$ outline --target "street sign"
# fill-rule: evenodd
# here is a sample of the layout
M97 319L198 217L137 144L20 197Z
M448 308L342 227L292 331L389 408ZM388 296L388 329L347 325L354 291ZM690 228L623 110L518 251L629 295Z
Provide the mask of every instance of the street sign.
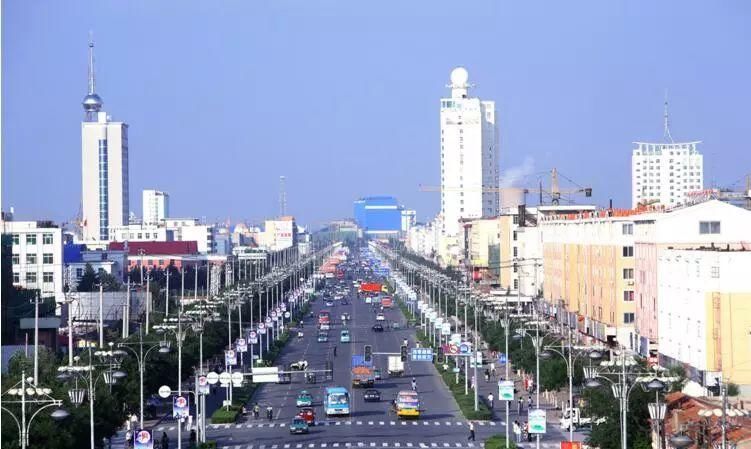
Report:
M202 375L198 377L198 393L201 394L208 394L209 392L209 385L207 377Z
M225 371L226 372L222 372L219 376L219 381L222 386L229 384L231 381L231 375L229 372Z
M433 362L433 352L432 348L411 348L411 361L417 362L420 361Z
M467 342L461 342L459 345L459 353L463 355L467 355L471 353L471 343Z
M499 383L498 396L499 400L510 401L514 400L514 381L501 381Z
M278 367L257 367L252 369L252 377L253 383L277 383L279 380Z
M450 335L451 331L451 324L448 322L446 322L442 324L441 335L445 335L446 336Z
M499 353L498 356L498 360L499 364L504 365L507 363L507 357L505 353Z
M242 338L238 338L236 341L236 348L237 352L242 353L247 352L248 348L246 339Z
M168 385L163 385L159 388L158 393L160 397L165 398L169 397L171 394L171 389Z
M235 351L233 350L225 350L225 364L228 366L232 366L237 364L237 355Z
M186 418L189 414L189 406L188 397L180 395L173 397L173 418Z
M242 383L244 379L243 373L239 371L238 371L231 373L231 379L234 386L242 386Z
M284 317L286 318L290 318L291 315L289 311L285 311L284 313Z
M528 417L529 429L529 433L534 434L546 434L546 411L543 409L535 409L529 410Z
M207 382L212 385L217 383L219 380L219 375L215 372L211 371L213 372L209 372L206 377L207 378Z

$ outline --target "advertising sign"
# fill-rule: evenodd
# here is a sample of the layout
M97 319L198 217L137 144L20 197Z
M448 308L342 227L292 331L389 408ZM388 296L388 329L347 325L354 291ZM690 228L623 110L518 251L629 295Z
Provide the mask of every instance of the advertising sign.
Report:
M498 396L499 400L508 401L514 401L514 381L501 381L499 383Z
M237 364L237 355L235 351L233 350L225 350L225 364L228 366L232 366Z
M248 339L251 345L252 344L256 344L258 343L257 338L258 340L258 335L256 331L250 331L248 334Z
M173 418L186 418L189 414L189 404L187 396L173 396Z
M451 331L451 324L448 322L446 322L442 324L441 335L445 335L446 336L450 335Z
M248 348L246 339L242 338L238 338L236 341L236 351L241 353L246 352L247 352Z
M207 376L202 375L198 377L198 393L201 394L208 394L209 392L209 384Z
M528 420L529 426L529 433L534 434L542 434L546 433L546 411L542 409L533 409L529 411L529 416Z
M134 438L134 449L153 449L153 440L152 435L150 430L146 429L140 429L135 432Z
M266 334L266 327L264 323L259 323L258 326L258 333L261 334Z
M461 343L461 334L457 333L453 334L451 334L449 341L451 343L458 345Z

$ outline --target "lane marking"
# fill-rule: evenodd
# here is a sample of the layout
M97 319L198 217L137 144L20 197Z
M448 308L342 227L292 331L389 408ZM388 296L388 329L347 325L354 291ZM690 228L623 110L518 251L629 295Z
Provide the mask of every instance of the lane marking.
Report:
M383 426L385 424L384 421L379 421L379 425Z

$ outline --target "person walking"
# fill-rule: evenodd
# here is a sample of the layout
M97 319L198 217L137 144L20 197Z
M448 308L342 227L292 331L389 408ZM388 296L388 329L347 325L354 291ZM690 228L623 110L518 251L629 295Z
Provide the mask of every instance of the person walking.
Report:
M513 432L515 436L517 444L521 442L521 426L518 420L515 420L513 424Z
M494 396L492 392L488 394L488 400L490 409L493 410L494 408Z
M412 388L413 391L417 391L417 387L416 378L413 377L411 382Z
M468 441L475 441L475 427L473 421L469 421L468 423L469 427L469 432Z
M529 422L527 420L525 423L525 431L528 443L532 441L532 435L530 432Z
M162 449L168 449L169 447L169 439L168 435L164 432L161 439Z
M491 375L494 379L496 375L496 367L495 363L492 363L490 368L491 370Z
M532 408L533 400L532 401L532 397L530 394L528 397L528 410Z
M517 414L520 415L521 415L523 408L523 398L521 397L519 397L517 404Z
M487 369L485 369L484 373L485 377L485 381L488 382L489 382L490 378L490 371Z
M333 350L333 354L335 358L337 355L337 346L334 346Z

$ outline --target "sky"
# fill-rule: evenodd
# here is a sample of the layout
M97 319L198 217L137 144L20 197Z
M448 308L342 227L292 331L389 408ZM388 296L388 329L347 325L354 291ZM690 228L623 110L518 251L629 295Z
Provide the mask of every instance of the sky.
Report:
M520 186L534 186L553 167L579 185L593 187L595 204L630 207L630 158L633 140L661 140L664 93L669 92L671 131L676 140L701 140L705 163L705 185L740 188L739 179L751 171L751 150L747 138L751 97L751 3L745 0L712 2L688 0L472 1L411 0L347 1L308 0L206 1L41 1L2 0L2 208L15 207L16 218L70 221L79 213L81 183L81 101L87 90L87 39L90 30L95 38L97 91L112 118L129 123L130 209L140 216L141 189L154 188L170 192L172 216L255 222L279 213L279 175L286 176L287 208L303 224L317 226L327 220L352 216L352 200L365 195L393 195L427 221L439 211L439 194L419 191L419 185L439 185L439 106L454 66L466 66L476 97L496 101L500 136L501 172L512 176Z

